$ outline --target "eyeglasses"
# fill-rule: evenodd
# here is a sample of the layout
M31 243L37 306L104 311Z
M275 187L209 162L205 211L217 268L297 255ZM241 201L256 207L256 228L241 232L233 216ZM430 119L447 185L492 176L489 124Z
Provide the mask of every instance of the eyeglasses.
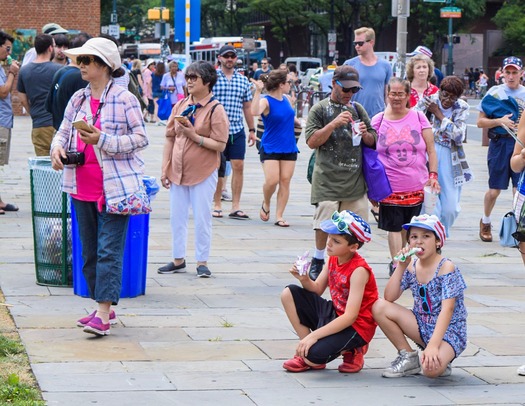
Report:
M359 87L355 87L347 88L344 87L339 80L334 81L339 85L344 93L348 93L350 92L357 93L360 89Z
M427 314L431 314L432 310L431 305L428 299L429 299L427 295L427 285L425 284L421 286L420 286L418 290L419 294L422 300L422 304L423 312L424 310Z
M451 101L456 101L458 100L458 96L455 95L446 91L442 90L440 92L440 96L445 99L447 99Z
M406 97L407 93L403 92L397 92L399 93L393 92L389 92L388 95L389 97L394 98L402 98Z
M193 82L198 80L201 76L194 74L186 74L185 76L185 80L187 81L191 81Z
M237 58L237 55L232 53L230 54L228 54L222 55L223 58L228 59L233 59Z
M261 62L261 65L267 65L268 63Z
M93 62L95 61L95 57L91 55L82 56L81 54L81 56L77 56L76 61L77 65L83 64L85 65L89 65Z
M7 52L10 52L12 48L10 47L12 46L6 46L5 44L1 44L3 45L1 46L5 48Z
M346 232L350 234L352 233L349 230L348 225L341 214L337 211L336 211L332 214L331 218L332 222L336 225L338 230L341 232Z
M354 41L353 44L355 46L359 46L361 47L366 43L370 42L370 40L365 40L367 41Z

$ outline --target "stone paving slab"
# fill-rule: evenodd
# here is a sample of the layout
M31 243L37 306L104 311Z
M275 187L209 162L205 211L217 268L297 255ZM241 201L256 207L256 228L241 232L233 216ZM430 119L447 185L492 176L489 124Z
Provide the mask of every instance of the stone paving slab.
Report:
M116 309L118 322L108 338L98 339L75 327L75 321L93 310L93 301L73 295L71 287L36 286L27 158L33 153L29 138L30 119L16 116L11 165L3 167L0 188L3 199L19 205L21 211L0 216L0 284L28 352L33 369L48 405L124 404L129 405L216 405L243 406L368 404L373 405L470 405L525 404L525 378L516 375L516 367L525 363L524 327L525 323L525 268L516 249L500 247L497 236L501 216L512 208L511 191L501 193L493 214L494 243L482 243L478 237L481 204L486 187L486 149L480 146L480 130L469 126L469 141L464 147L477 179L463 189L462 210L443 251L460 267L467 283L466 300L468 311L468 348L454 363L451 377L432 380L419 376L402 379L383 379L380 372L395 358L395 350L379 328L367 354L363 371L356 375L338 373L339 358L324 370L291 375L282 369L282 362L293 355L297 340L281 306L280 294L284 286L295 281L287 271L295 257L314 247L311 220L313 208L309 203L309 186L305 180L306 166L310 153L302 140L286 216L292 227L285 229L258 220L263 176L256 150L248 149L241 208L251 216L251 221L238 221L227 218L232 203L223 203L224 219L214 219L212 251L210 259L212 278L205 280L195 277L194 228L190 220L186 274L158 275L157 268L171 260L171 232L169 224L169 194L163 189L156 197L150 218L146 296L123 298ZM371 218L373 241L362 249L362 254L373 267L381 294L387 281L388 248L386 235ZM146 173L158 178L164 128L147 125L152 145L145 151ZM405 293L398 302L411 307L411 294ZM275 215L275 201L270 210Z

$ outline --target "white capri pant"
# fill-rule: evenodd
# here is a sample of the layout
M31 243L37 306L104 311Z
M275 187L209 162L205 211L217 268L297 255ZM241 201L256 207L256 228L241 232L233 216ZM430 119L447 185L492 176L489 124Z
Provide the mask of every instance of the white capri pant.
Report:
M189 186L176 185L172 183L170 189L170 218L172 234L172 250L173 258L186 258L189 211L191 205L193 213L195 234L195 260L204 262L208 260L211 248L212 226L212 220L211 209L213 197L216 189L218 178L218 173L216 169L210 176L200 183L195 185Z

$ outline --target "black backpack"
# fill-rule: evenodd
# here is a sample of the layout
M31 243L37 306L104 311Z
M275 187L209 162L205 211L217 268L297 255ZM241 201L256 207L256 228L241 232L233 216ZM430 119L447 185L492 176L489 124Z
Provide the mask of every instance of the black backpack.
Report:
M143 98L142 93L143 95L142 89L140 85L137 77L133 72L129 71L129 79L128 89L131 93L135 95L139 102L142 110L146 109L147 105Z

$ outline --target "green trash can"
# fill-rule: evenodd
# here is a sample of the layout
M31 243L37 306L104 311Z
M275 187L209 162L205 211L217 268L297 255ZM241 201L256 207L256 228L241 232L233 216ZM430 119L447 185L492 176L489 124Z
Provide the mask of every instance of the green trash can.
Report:
M34 242L34 253L37 284L48 286L72 286L72 254L70 205L68 195L61 190L61 183L62 173L52 169L50 157L36 157L29 160L33 232Z

